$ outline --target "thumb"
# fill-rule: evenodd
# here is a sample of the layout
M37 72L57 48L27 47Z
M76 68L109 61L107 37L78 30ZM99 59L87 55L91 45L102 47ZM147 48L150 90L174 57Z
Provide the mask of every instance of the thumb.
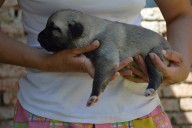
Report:
M93 78L95 70L93 65L90 59L89 59L85 57L82 58L81 70L88 73L92 78Z
M98 48L100 44L101 43L97 40L93 41L95 42L89 44L82 48L75 48L74 50L74 54L83 54L94 50Z
M181 63L182 61L182 55L179 53L175 51L171 50L162 50L162 52L164 56L166 59L175 63Z
M152 63L154 64L157 69L160 69L158 70L164 74L167 74L167 67L162 61L159 57L160 56L158 56L154 53L149 53Z

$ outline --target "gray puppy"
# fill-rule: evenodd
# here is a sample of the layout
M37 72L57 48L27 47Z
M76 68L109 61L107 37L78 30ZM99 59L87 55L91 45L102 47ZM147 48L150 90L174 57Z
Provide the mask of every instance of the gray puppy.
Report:
M116 22L106 20L91 16L75 10L66 9L58 11L50 16L47 23L46 28L39 33L38 40L42 47L49 51L54 52L70 48L78 48L83 47L89 43L93 42L95 40L100 40L100 47L94 51L86 54L86 55L92 62L95 68L95 72L92 91L91 95L87 103L87 106L91 106L98 101L100 93L104 91L112 76L115 72L115 67L123 60L129 56L134 56L140 53L143 57L148 71L149 81L148 86L145 91L145 96L153 95L161 83L162 79L162 75L155 67L151 61L149 54L150 52L154 52L160 57L162 61L165 61L162 54L162 49L170 49L170 45L163 37L156 33L150 30L134 25L127 24Z

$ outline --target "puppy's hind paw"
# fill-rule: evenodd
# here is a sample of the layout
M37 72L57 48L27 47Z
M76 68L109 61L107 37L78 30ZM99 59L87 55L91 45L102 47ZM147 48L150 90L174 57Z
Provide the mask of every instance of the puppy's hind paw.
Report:
M98 101L99 97L97 96L91 96L88 101L86 106L88 107L92 106Z
M146 89L145 92L145 96L147 96L154 95L156 91L152 88L148 88L150 89Z

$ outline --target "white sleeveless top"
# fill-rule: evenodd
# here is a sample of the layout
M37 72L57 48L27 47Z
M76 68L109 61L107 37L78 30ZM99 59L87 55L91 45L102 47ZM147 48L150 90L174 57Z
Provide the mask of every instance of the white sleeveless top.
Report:
M37 115L57 120L68 122L95 123L111 123L131 120L145 115L152 111L156 106L160 104L160 101L157 95L146 97L144 96L144 92L147 85L145 84L136 84L124 79L120 77L110 82L106 89L102 94L99 101L93 107L86 107L86 103L90 95L92 87L92 80L87 73L54 73L38 71L39 70L28 69L27 75L20 79L20 89L18 94L18 98L22 106L27 110ZM28 33L28 37L27 44L33 47L41 48L37 40L37 35L45 26L48 18L54 11L65 8L79 10L98 17L126 23L133 23L140 11L144 6L146 0L75 0L18 0L23 12L23 22L25 31Z

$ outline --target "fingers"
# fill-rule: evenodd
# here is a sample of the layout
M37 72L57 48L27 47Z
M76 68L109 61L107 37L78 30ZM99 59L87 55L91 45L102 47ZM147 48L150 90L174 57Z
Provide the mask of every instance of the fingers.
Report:
M132 75L134 73L129 69L130 70L120 71L120 75L124 76L128 75Z
M116 67L116 71L118 71L127 66L128 64L129 66L129 63L133 61L133 58L131 57L126 58L125 60L121 61L119 65Z
M128 64L129 68L124 70L120 70L122 71L120 72L123 77L131 81L138 83L142 83L148 81L147 69L146 68L143 58L139 55L137 56L135 56L134 59L135 62L130 65L129 63L133 60L131 58L128 62Z
M127 75L122 77L127 78L125 79L129 80L136 83L146 83L146 81L138 77L129 75L127 76Z
M144 83L142 82L147 82L148 80L148 75L146 75L140 70L134 67L131 67L130 70L127 70L121 73L122 76L127 79L137 83L141 82Z
M164 62L162 62L162 60L154 53L149 53L150 56L152 61L156 68L166 76L169 74L170 74L170 70ZM166 50L168 51L163 50L162 52L164 56L168 61L172 62L172 64L181 64L183 62L182 55L179 53L175 51L171 50Z
M167 64L166 66L159 57L154 53L149 53L151 59L156 68L159 69L160 72L162 72L162 74L167 75L169 71L168 70Z
M144 82L148 81L148 74L146 74L140 70L134 67L131 67L131 71L133 72L134 76L134 77L139 78L144 80L142 81L146 81Z
M111 80L113 80L117 77L123 74L120 73L120 70L129 65L129 63L133 61L133 58L131 57L129 57L127 58L120 62L120 63L115 69L115 71L117 71L111 78Z
M144 60L141 56L142 55L136 55L138 56L134 57L134 61L136 62L137 66L139 66L139 68L146 76L147 74L147 70Z
M113 80L117 77L121 75L120 74L119 72L116 72L111 78L110 80L112 81Z
M172 61L176 63L179 63L183 61L182 59L182 55L179 53L175 51L171 50L166 50L168 51L164 50L162 52L165 58L169 60L170 61Z
M93 65L90 60L91 59L89 59L83 55L82 56L80 61L81 61L80 67L80 71L82 72L86 72L93 78L95 70Z
M78 48L68 49L61 51L60 54L64 54L68 59L68 61L64 63L68 63L67 65L74 68L72 68L68 70L80 72L85 72L89 73L89 74L92 78L94 75L94 71L95 73L94 67L90 60L91 59L89 59L83 55L84 53L92 51L98 48L100 43L97 40L95 41L94 42L89 44L82 48ZM67 60L66 57L65 60Z
M74 54L78 55L79 54L83 54L94 50L98 48L100 44L98 40L93 41L95 42L89 44L82 48L78 48L72 49Z
M183 60L183 56L179 53L172 50L168 50L166 51L162 51L164 56L167 60L171 62L171 64L172 65L168 66L159 58L159 56L154 53L149 53L150 56L152 61L155 66L163 75L163 83L168 85L179 82L185 79L188 73L188 69L187 71L184 63L186 62ZM137 83L148 82L147 69L144 62L143 58L141 56L137 56L135 57L134 58L135 63L136 61L137 66L133 65L129 70L133 71L132 72L132 75L124 75L122 72L122 76L127 79L129 80ZM179 72L179 76L178 74Z

